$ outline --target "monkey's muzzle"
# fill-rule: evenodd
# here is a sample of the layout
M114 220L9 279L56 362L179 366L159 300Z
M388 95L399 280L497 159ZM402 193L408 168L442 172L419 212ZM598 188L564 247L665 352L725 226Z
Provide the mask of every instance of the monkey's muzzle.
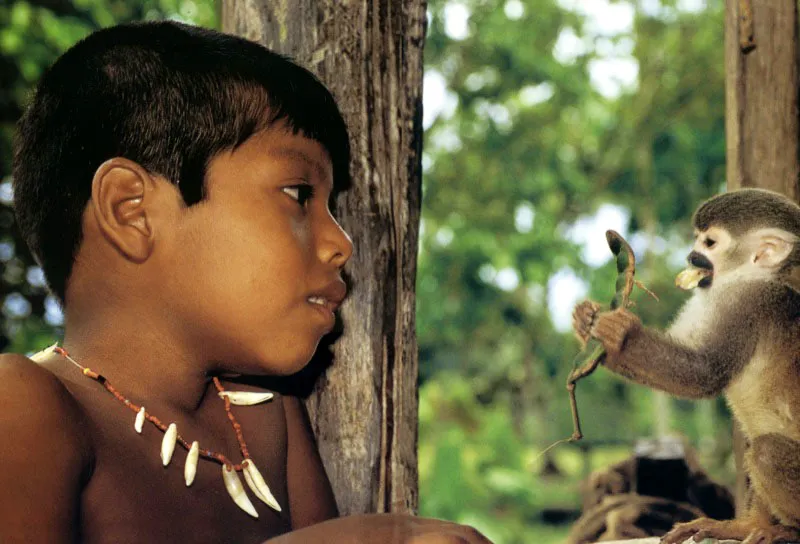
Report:
M696 287L706 278L710 278L714 272L711 269L699 268L691 266L683 270L676 276L675 283L676 286L683 290L690 290Z

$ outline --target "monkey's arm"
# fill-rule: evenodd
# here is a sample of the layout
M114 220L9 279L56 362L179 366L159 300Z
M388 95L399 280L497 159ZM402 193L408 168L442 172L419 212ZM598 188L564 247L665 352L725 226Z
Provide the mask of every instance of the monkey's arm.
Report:
M755 348L755 334L740 334L749 330L744 323L739 323L738 333L730 329L735 323L717 323L712 337L706 339L702 347L695 349L661 332L642 326L639 318L627 310L620 309L613 311L593 314L588 327L584 326L582 331L576 319L576 331L580 337L585 337L586 333L599 339L606 348L605 367L637 383L678 396L692 398L712 397L721 393L736 374L750 358ZM746 321L748 316L738 316ZM577 315L580 311L580 305L576 310Z

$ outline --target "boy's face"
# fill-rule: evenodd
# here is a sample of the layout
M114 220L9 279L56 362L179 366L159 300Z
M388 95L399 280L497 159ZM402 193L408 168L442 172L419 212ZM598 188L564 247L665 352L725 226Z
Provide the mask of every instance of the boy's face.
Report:
M170 307L164 308L176 318L176 328L207 358L226 363L224 370L248 373L288 374L297 371L308 362L321 338L335 325L333 312L346 293L339 273L353 251L351 240L330 214L328 204L332 186L332 166L325 149L315 141L275 128L255 134L235 150L222 153L209 163L204 201L182 210L161 255L166 269L175 272L167 281Z

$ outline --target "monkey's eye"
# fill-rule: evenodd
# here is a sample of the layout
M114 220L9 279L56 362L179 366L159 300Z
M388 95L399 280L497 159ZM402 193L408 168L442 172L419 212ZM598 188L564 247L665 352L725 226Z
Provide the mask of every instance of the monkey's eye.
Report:
M704 241L704 245L709 249L714 247L716 243L716 242L714 239L710 238L706 238Z

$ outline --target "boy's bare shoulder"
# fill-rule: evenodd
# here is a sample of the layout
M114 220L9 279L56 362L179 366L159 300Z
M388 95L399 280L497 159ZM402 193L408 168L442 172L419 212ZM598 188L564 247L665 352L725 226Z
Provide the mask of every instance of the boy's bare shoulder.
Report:
M0 473L0 539L4 542L70 542L77 538L78 530L76 523L83 485L88 477L91 464L91 449L83 412L68 390L56 376L38 364L21 355L3 354L0 358L0 405L4 410L0 425Z
M58 419L60 424L66 426L65 431L70 428L81 429L80 423L83 416L78 404L58 377L43 366L22 355L16 354L0 354L0 397L5 405L25 407L24 413L16 415L27 418L42 418L42 424L52 419ZM66 421L66 415L77 416ZM5 422L7 418L2 418L0 421Z
M45 448L60 447L70 447L77 455L86 456L91 451L87 428L86 416L76 400L57 376L39 364L22 355L14 354L0 354L0 403L5 409L5 414L0 419L0 433L4 436L15 436L18 441L29 441L29 445L39 444ZM44 455L39 450L27 452L32 456ZM3 447L0 453L7 454Z
M6 466L23 452L31 466L39 460L54 465L77 464L82 469L90 461L91 451L86 415L70 392L57 376L39 364L22 355L14 354L0 354L0 401L5 413L0 419L0 435L15 439L1 441L5 445L0 447L0 464Z

